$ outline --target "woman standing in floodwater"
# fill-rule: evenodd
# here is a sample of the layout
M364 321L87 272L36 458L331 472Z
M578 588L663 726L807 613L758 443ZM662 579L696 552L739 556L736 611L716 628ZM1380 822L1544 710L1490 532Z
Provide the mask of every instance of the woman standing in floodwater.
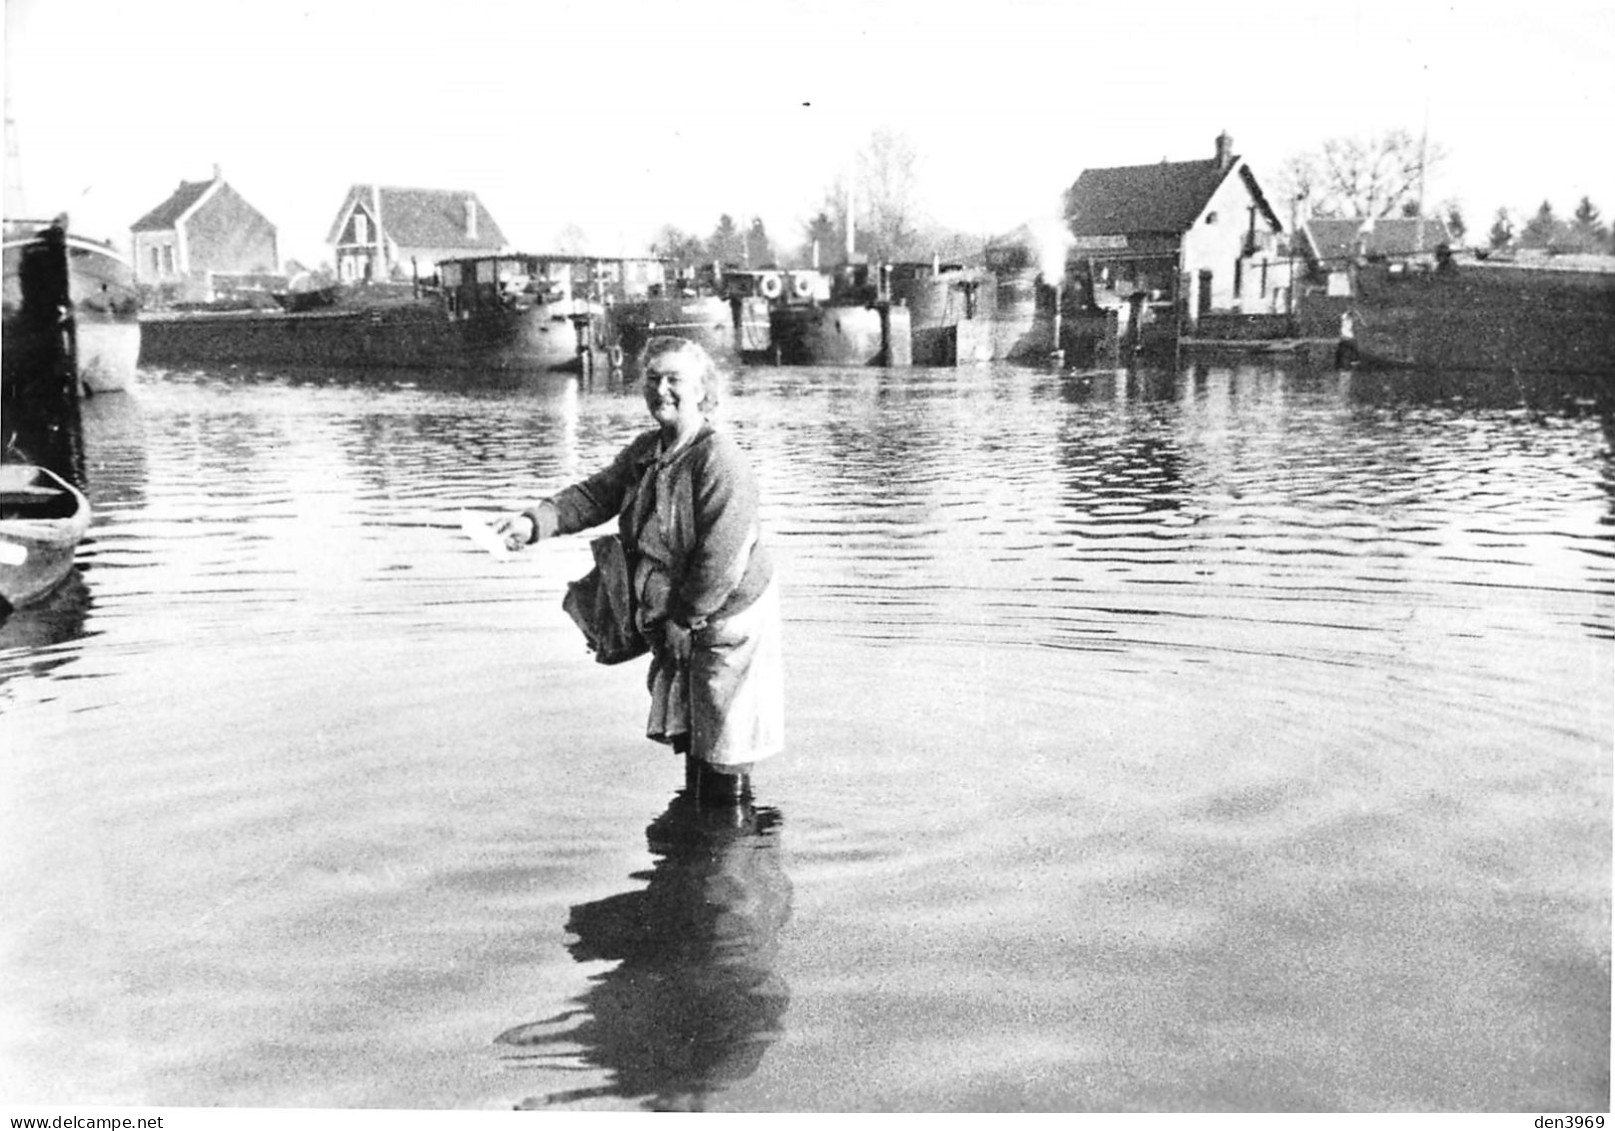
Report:
M575 533L616 518L629 563L639 629L651 644L649 737L686 756L686 787L706 801L730 804L746 796L752 766L783 749L783 680L778 602L771 557L761 536L757 484L740 448L708 420L718 398L716 366L701 345L662 335L651 339L641 357L645 401L657 427L640 434L603 470L524 511L499 519L494 528L512 550L557 534Z

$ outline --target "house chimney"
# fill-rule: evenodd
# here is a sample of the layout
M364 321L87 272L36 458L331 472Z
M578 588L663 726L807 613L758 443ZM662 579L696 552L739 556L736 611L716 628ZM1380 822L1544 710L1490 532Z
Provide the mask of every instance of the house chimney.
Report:
M1232 138L1224 131L1217 136L1215 143L1215 160L1218 168L1225 170L1229 167L1233 159L1232 146Z
M477 206L475 198L467 197L464 202L465 212L465 234L468 239L477 239Z
M222 180L222 170L220 164L215 162L213 165L213 180L218 181Z

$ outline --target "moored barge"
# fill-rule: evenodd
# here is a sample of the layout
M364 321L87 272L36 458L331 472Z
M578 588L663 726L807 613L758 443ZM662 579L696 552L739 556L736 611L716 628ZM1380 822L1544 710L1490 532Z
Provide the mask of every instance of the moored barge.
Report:
M998 290L995 275L983 269L934 259L929 263L892 263L889 284L892 301L908 310L912 364L920 366L951 366L991 361L996 357L994 325Z
M1352 329L1359 364L1372 366L1607 375L1615 374L1615 274L1606 263L1594 263L1583 269L1563 265L1465 261L1445 257L1435 269L1404 262L1367 263L1355 269Z
M770 289L766 283L767 272L729 271L715 264L669 272L669 264L661 264L661 276L641 293L609 304L605 309L605 332L609 363L633 376L639 353L651 337L665 335L687 339L699 344L718 362L731 365L766 358L770 341L769 323Z
M407 284L353 285L330 303L297 310L295 301L275 309L151 311L142 314L141 362L154 366L263 364L318 368L359 368L541 372L576 370L600 308L572 292L572 262L565 258L507 254L459 258L440 262L435 279Z
M771 351L776 365L879 367L909 366L913 363L909 309L891 299L890 268L866 263L846 263L830 274L827 288L802 288L810 297L796 299L793 279L792 299L776 302L770 311Z

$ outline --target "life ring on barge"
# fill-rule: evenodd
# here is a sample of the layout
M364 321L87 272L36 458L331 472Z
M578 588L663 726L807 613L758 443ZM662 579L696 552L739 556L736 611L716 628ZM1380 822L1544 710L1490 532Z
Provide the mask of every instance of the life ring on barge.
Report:
M614 371L618 371L622 370L624 363L624 353L621 345L611 345L607 351L607 358L609 367Z
M761 276L758 285L759 293L766 299L772 300L780 298L783 293L783 283L779 275L771 273Z
M792 278L792 293L798 300L806 300L812 297L814 289L813 279L807 273L795 273Z

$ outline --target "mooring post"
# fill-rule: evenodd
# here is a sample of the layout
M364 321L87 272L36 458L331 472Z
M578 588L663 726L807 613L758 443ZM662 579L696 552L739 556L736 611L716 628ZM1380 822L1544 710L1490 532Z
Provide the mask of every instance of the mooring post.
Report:
M58 219L22 248L18 272L20 309L7 325L0 390L7 444L30 461L46 467L75 483L83 483L83 459L80 408L81 387L65 225Z

